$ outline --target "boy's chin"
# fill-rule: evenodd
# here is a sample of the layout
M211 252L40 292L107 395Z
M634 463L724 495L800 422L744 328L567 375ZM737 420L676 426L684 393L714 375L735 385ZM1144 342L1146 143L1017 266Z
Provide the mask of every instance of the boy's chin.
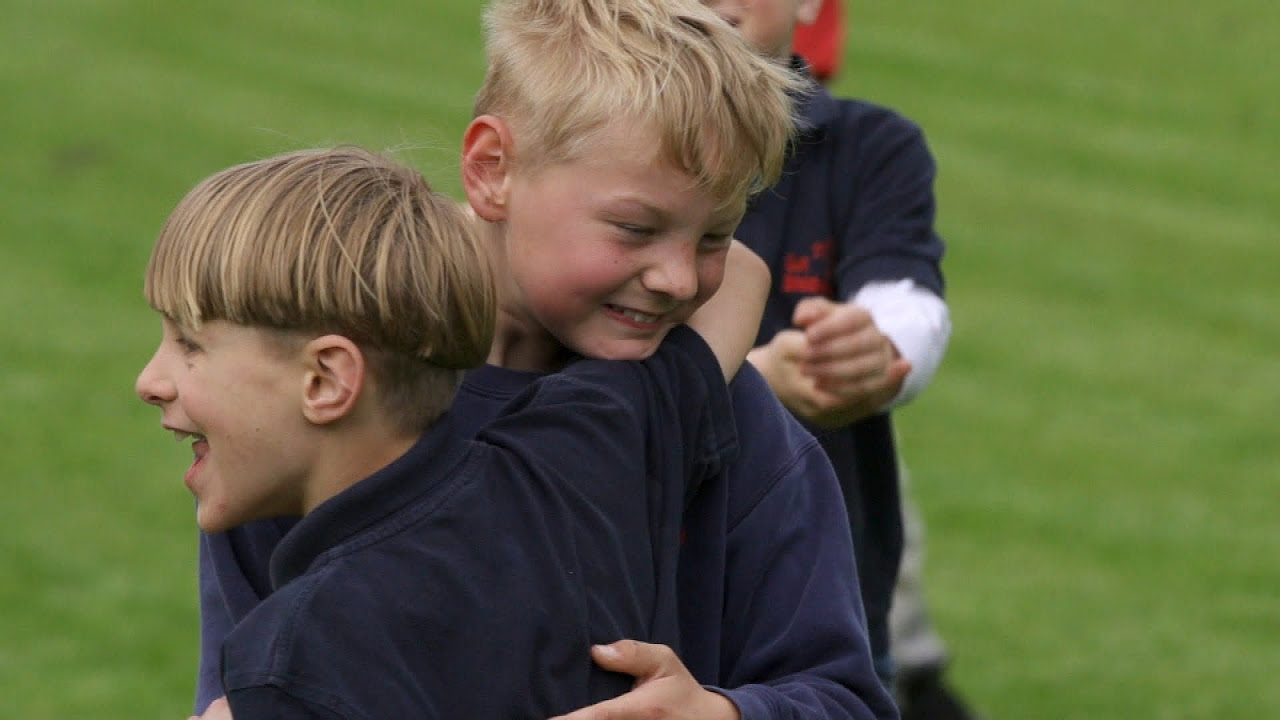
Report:
M642 340L634 339L608 339L586 343L581 343L579 347L572 348L580 355L596 359L630 361L644 360L650 357L657 349L661 342L661 337Z
M200 530L208 534L223 532L239 525L244 524L245 520L239 519L227 511L226 504L216 501L199 499L197 503L196 516L196 523Z

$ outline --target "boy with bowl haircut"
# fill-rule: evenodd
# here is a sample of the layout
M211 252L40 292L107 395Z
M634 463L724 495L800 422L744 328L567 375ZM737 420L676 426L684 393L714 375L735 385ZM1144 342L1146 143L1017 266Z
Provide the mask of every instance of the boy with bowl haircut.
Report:
M723 270L723 245L751 191L771 182L788 141L795 76L758 56L706 9L681 0L544 0L494 3L486 15L491 66L464 141L464 183L470 203L499 254L504 330L499 331L487 366L468 372L451 412L467 428L478 428L533 379L580 355L618 358L647 356L686 311L716 289ZM738 458L687 497L677 575L679 656L656 644L624 643L594 651L602 666L638 677L637 691L581 712L629 717L655 709L707 718L886 718L896 711L871 667L846 516L830 465L816 442L780 405L759 374L745 366L730 388L741 438ZM262 597L265 553L289 526L289 520L272 520L201 538L203 670L222 634ZM197 709L219 694L203 672Z
M627 634L671 636L656 624L674 601L653 570L677 552L679 512L685 492L726 459L736 441L725 383L750 348L751 328L740 321L761 309L767 280L762 263L738 247L733 270L752 290L727 293L690 324L673 330L644 362L579 361L535 383L471 440L457 433L447 411L461 371L482 361L492 335L497 294L491 264L471 222L452 200L432 192L418 173L355 148L292 153L227 169L199 184L181 201L160 233L146 274L146 299L163 317L164 338L136 382L139 397L163 410L163 426L192 443L195 458L184 479L196 498L200 529L213 533L276 514L302 516L269 557L273 592L240 622L223 643L222 677L230 710L237 718L541 718L625 691L625 680L591 668L590 644Z

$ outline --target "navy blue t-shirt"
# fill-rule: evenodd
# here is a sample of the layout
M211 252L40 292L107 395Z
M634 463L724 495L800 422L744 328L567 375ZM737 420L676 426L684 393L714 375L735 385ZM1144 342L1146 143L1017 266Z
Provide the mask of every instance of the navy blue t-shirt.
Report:
M733 699L744 720L807 718L818 720L895 718L897 709L873 671L845 507L832 467L819 443L783 408L758 372L746 364L729 386L739 439L739 453L722 473L702 482L685 509L678 573L679 655L697 680ZM200 559L202 641L201 670L196 707L199 712L221 693L216 652L225 634L270 591L266 557L296 520L257 521L225 533L201 536ZM488 366L468 372L451 410L455 428L466 435L481 428L541 375Z
M290 717L381 718L547 718L620 694L631 687L631 678L603 672L589 658L590 645L630 637L677 644L676 563L684 501L706 475L718 474L737 446L729 399L717 362L701 338L687 328L676 328L650 359L642 362L579 361L534 383L468 442L447 413L407 454L318 507L288 532L270 556L272 592L231 631L223 646L223 685L236 720Z
M797 302L815 295L846 301L868 282L912 279L918 286L941 296L944 290L940 264L945 246L935 230L934 161L919 126L892 110L860 100L836 99L815 83L801 105L803 124L778 183L754 199L734 236L766 260L773 274L773 284L756 344L767 344L778 332L789 327ZM902 552L902 526L895 441L889 414L881 412L839 429L808 426L821 442L838 474L850 520L873 652L882 663L888 656L888 612Z

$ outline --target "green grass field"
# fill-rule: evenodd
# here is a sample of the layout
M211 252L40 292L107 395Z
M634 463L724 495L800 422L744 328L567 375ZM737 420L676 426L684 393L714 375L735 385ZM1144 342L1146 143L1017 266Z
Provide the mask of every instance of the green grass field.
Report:
M950 245L946 265L956 329L947 361L929 393L899 416L904 450L929 527L929 590L938 622L954 652L956 681L991 720L1280 717L1280 686L1273 678L1280 636L1280 434L1275 426L1280 400L1280 241L1280 72L1273 63L1280 7L1269 0L880 3L852 0L847 69L835 88L897 106L925 126L940 164L940 225ZM179 479L190 452L159 431L158 413L135 400L132 381L158 339L159 323L141 300L141 275L153 237L171 206L198 179L225 166L300 146L352 142L396 151L455 196L457 147L482 70L477 2L302 2L146 3L124 0L0 1L0 314L0 478L0 717L29 719L186 717L197 655L192 501Z

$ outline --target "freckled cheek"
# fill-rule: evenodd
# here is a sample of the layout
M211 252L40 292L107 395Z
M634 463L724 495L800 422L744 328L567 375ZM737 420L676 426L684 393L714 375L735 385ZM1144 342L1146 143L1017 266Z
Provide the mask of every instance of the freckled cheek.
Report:
M698 283L697 302L700 304L706 301L718 291L724 280L725 260L721 257L715 260L702 261L698 269Z

